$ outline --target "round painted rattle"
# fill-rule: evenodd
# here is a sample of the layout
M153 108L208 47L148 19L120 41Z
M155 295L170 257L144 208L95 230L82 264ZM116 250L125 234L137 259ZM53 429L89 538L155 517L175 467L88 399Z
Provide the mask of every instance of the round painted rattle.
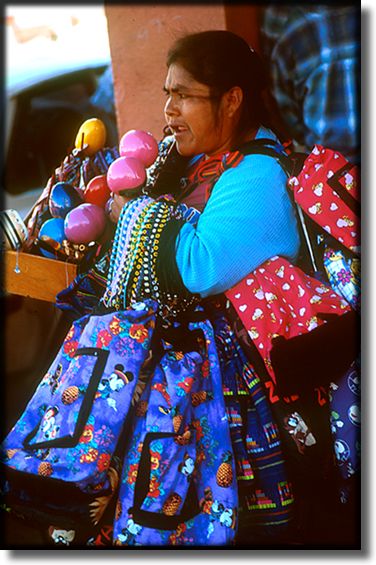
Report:
M123 135L119 144L119 149L120 157L111 163L107 172L107 183L109 188L113 193L122 195L131 198L138 195L146 180L146 168L150 166L155 160L158 154L158 146L157 142L150 132L139 130L130 130Z

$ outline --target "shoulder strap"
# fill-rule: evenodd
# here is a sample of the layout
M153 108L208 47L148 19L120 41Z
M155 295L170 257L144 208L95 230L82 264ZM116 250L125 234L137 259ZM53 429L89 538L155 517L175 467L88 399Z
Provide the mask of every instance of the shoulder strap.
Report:
M261 154L273 157L273 158L277 159L288 176L292 175L294 168L294 162L290 158L290 157L283 153L283 146L278 142L272 139L266 138L258 138L260 139L255 139L248 142L239 147L239 151L245 155L254 154Z
M278 142L274 140L266 138L260 138L246 143L238 149L246 155L251 154L262 154L270 156L276 159L284 170L287 176L297 175L302 167L305 159L307 155L303 153L294 153L289 156L283 153L283 146ZM288 192L290 199L296 211L299 222L299 230L303 240L306 245L307 256L310 264L314 272L319 272L317 257L315 255L314 248L305 219L303 212L289 191Z

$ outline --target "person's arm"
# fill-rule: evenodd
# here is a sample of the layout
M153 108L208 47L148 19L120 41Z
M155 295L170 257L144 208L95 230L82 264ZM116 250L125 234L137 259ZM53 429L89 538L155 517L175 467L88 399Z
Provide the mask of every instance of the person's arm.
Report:
M216 184L212 194L196 226L184 224L177 233L175 246L177 267L184 285L190 292L199 294L204 297L222 292L230 288L266 260L275 255L280 255L293 259L298 252L299 242L296 219L286 188L286 176L278 163L270 157L252 155L244 159L239 166L224 173Z

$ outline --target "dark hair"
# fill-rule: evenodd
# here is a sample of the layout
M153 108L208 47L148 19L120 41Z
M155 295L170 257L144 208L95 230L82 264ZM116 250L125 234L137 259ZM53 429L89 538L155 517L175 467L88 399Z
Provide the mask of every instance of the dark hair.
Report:
M231 32L223 30L210 30L184 36L176 40L170 49L167 56L167 67L176 62L190 73L195 80L210 87L212 96L221 96L232 87L238 86L242 89L244 98L242 106L237 138L250 129L263 125L270 126L268 114L262 94L268 83L267 75L263 61L259 55L252 49L243 38Z

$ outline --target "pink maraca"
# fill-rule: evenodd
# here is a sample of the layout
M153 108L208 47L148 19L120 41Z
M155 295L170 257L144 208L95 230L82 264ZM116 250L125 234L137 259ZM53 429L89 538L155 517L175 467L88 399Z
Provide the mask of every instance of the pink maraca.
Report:
M77 206L69 212L65 218L64 225L64 230L66 238L73 243L81 243L85 244L97 240L104 231L106 223L106 217L103 208L90 203L84 203Z
M145 168L141 161L133 157L125 156L121 156L111 163L107 172L107 184L111 191L115 193L120 193L128 191L134 192L137 189L141 188L146 179L146 173Z
M133 157L142 162L145 167L149 167L155 160L158 154L158 144L152 134L148 132L140 130L130 130L122 136L119 145L119 151L121 156Z

